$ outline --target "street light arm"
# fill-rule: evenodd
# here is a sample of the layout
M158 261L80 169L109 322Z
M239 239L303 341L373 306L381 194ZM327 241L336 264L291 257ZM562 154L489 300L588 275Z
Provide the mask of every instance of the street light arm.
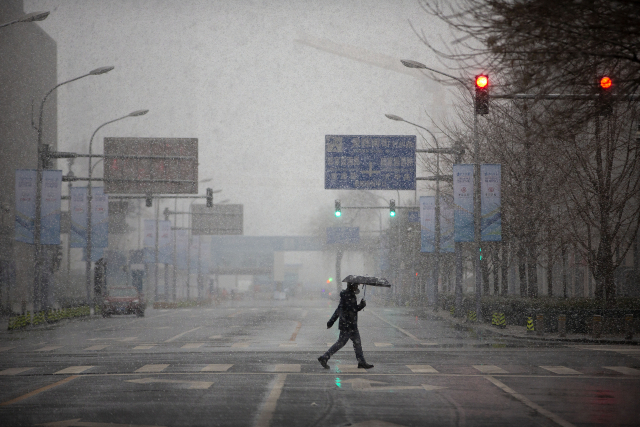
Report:
M385 114L386 117L392 120L398 121L402 121L424 130L428 132L433 138L437 147L438 147L438 143L437 139L433 133L428 129L422 126L408 121L398 116L390 114Z
M30 13L25 15L20 18L10 22L2 24L0 24L0 28L2 28L14 24L19 23L23 23L37 21L41 21L45 19L51 13L47 11L48 12L36 12Z
M459 78L443 72L429 67L419 62L411 60L401 60L402 64L409 68L425 69L430 71L444 76L455 80L468 89L469 88L468 84Z

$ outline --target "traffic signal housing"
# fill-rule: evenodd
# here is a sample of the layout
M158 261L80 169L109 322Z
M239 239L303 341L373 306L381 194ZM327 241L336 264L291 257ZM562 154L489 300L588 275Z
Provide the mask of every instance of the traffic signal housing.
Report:
M145 198L145 206L147 207L151 207L152 205L152 196L150 195L146 195Z
M341 205L339 200L335 200L335 217L340 217L341 215Z
M613 110L612 103L612 97L611 90L612 92L613 83L612 79L608 76L603 76L599 79L598 90L598 97L596 101L596 108L598 116L610 116Z
M389 213L390 217L395 217L396 213L395 199L391 199L389 203Z
M488 75L481 74L475 77L475 110L476 114L481 115L487 115L489 112L489 95L488 91L489 85L489 79Z
M213 205L213 191L211 188L207 188L206 191L206 206L207 208L211 208Z

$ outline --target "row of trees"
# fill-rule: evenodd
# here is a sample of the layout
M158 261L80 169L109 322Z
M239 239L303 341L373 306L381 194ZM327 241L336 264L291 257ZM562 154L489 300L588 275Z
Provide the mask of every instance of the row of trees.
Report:
M491 94L532 94L534 99L491 100L490 114L479 121L481 163L502 163L503 179L503 244L492 252L495 279L509 262L518 262L521 293L536 298L538 291L537 266L543 263L549 273L547 279L553 282L554 263L564 262L569 248L577 248L595 280L595 297L614 305L616 297L614 273L631 249L637 258L638 231L640 224L640 133L638 109L640 78L640 2L593 0L554 2L547 0L514 1L510 0L422 0L422 6L427 13L449 24L456 42L441 50L423 33L416 31L427 47L438 54L449 70L456 70L468 80L468 69L490 74ZM438 125L454 145L466 148L466 162L472 162L473 134L472 95L461 90L458 121ZM610 111L598 99L598 80L601 75L611 76L614 82ZM555 99L548 99L547 94L564 95ZM486 265L483 271L486 285L488 274Z

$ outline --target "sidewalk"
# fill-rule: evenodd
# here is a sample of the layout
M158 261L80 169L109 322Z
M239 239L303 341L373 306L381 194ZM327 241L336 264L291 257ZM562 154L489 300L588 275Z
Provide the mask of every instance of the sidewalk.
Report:
M499 328L486 323L472 323L467 321L466 318L456 318L451 315L450 312L442 309L436 311L432 308L423 309L424 314L457 326L461 328L465 328L474 331L483 335L492 335L520 339L553 342L569 342L578 343L601 344L634 345L640 345L640 334L634 334L633 340L626 340L620 336L611 336L604 335L597 339L588 334L566 334L566 337L560 337L558 333L546 333L540 337L536 332L526 332L526 326L518 326L508 325L504 328Z

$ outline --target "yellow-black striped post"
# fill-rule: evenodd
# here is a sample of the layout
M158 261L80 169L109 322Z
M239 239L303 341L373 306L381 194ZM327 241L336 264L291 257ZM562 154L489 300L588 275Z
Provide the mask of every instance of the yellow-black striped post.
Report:
M451 306L449 311L451 316L454 316L455 312L455 308L453 305Z
M498 326L498 314L497 312L493 312L492 317L492 323L490 323L494 326Z
M500 328L506 328L506 320L505 315L502 311L501 313L498 313L498 315L497 326Z
M474 322L474 324L477 320L476 312L474 311L469 311L468 314L468 318L470 322Z
M531 333L535 331L534 326L533 319L532 317L528 317L527 320L527 333Z

